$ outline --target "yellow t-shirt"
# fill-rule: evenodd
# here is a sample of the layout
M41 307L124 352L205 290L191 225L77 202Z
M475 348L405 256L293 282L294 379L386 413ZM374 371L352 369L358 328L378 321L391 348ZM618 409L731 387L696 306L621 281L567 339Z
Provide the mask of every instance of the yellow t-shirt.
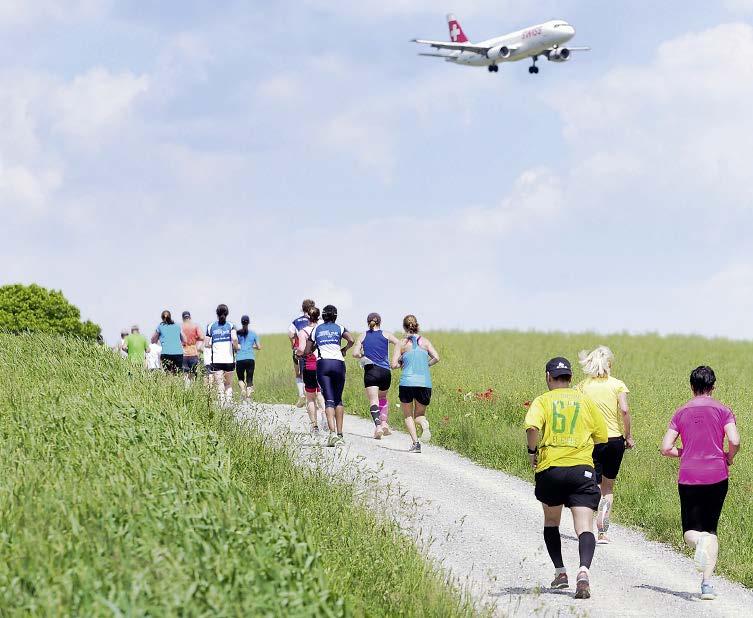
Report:
M564 467L583 465L593 466L592 451L595 443L607 442L607 426L595 403L582 393L572 388L553 390L543 394L535 399L528 410L525 420L526 429L535 428L539 430L539 453L536 473L553 466Z
M588 377L576 386L576 389L582 392L594 401L606 421L608 430L608 437L619 437L624 435L624 430L621 412L619 408L618 395L622 393L629 393L627 386L621 381L611 376L605 377Z

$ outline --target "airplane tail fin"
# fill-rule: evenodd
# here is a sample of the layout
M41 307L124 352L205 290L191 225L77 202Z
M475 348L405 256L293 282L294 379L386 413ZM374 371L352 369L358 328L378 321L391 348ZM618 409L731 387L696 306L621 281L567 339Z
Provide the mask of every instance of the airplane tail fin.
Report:
M468 38L466 36L459 22L456 17L452 14L448 14L447 18L450 35L451 42L460 43L464 43L468 42Z

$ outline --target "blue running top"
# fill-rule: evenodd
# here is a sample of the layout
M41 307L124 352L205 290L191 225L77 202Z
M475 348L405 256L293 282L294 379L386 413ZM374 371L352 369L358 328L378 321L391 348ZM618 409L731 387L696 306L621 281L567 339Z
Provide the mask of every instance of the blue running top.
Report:
M369 330L365 335L363 342L363 351L365 356L376 366L389 370L390 366L388 355L389 340L383 334L381 330Z
M238 360L255 360L255 350L253 346L259 341L257 334L253 330L249 330L247 335L244 336L241 332L238 332L239 349L236 358Z
M428 352L419 346L419 337L413 334L409 337L412 348L402 354L402 371L399 386L406 386L432 388L432 383L429 365L429 356Z

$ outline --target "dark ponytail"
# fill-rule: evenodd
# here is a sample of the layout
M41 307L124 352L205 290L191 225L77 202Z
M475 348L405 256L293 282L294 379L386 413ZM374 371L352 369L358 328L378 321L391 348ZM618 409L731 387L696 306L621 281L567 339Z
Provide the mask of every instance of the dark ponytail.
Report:
M219 325L224 325L227 319L229 312L228 306L224 304L219 304L216 310L216 314L218 318Z

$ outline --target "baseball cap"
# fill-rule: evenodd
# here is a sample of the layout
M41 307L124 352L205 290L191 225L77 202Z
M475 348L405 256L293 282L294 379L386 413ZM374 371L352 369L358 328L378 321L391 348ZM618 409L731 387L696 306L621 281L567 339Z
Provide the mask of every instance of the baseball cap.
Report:
M186 310L187 311L183 311L182 316L183 319L186 319L191 318L191 314L190 312Z
M138 331L140 330L138 325L137 324L133 324L131 327L131 331Z
M125 336L130 334L130 332L129 330L124 328L124 329L121 330L121 336Z
M557 378L563 376L572 376L572 370L570 362L565 357L555 357L546 364L546 372L553 378Z
M246 324L250 322L250 319L248 315L243 315L241 318L241 322L242 324Z

